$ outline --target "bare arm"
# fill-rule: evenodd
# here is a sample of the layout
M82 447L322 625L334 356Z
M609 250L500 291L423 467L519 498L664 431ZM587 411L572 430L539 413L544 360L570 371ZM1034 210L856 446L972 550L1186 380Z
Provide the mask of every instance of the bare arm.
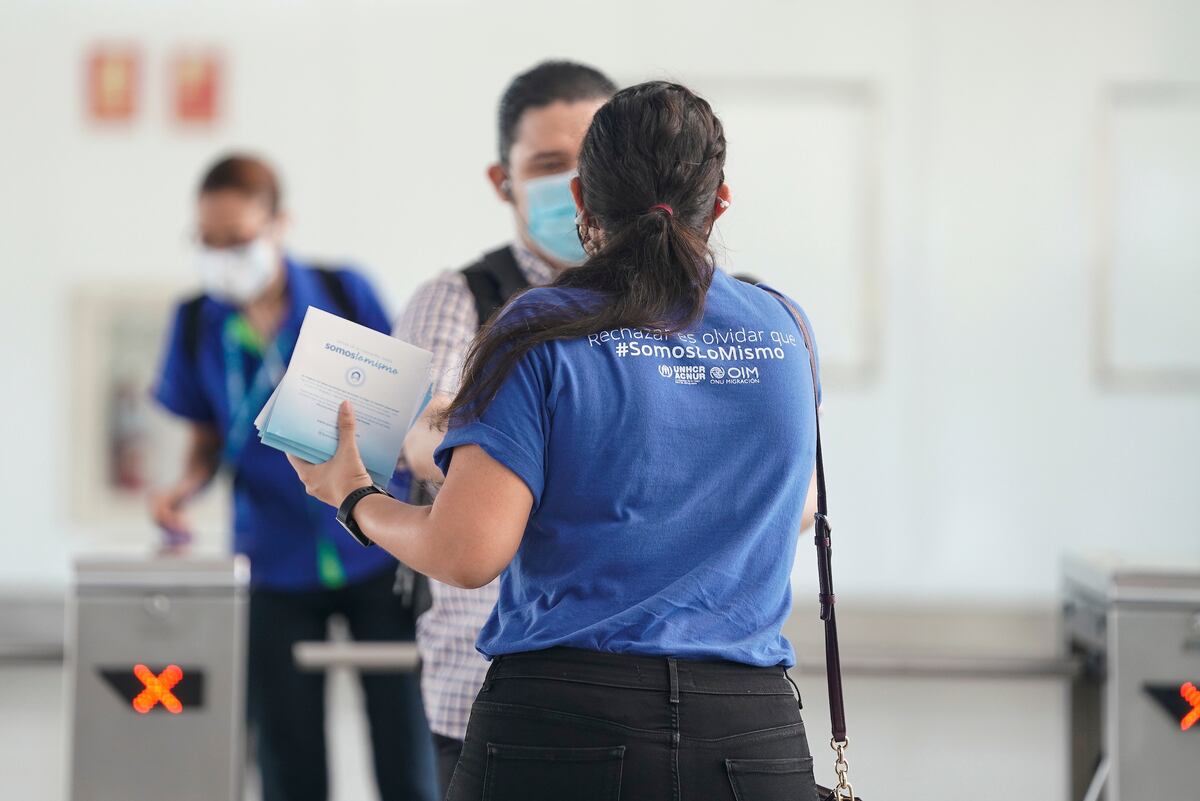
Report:
M413 506L382 495L369 496L357 504L353 517L365 535L414 570L453 586L471 589L490 583L509 564L521 542L533 503L532 493L522 480L476 445L456 447L447 479L432 506ZM288 457L310 494L335 507L353 491L371 483L355 444L353 413L348 402L339 409L339 445L333 459L315 466L292 456Z
M434 395L420 417L406 436L403 449L405 463L416 479L424 481L440 482L445 478L434 462L433 456L445 433L434 425L434 420L452 402L452 396L442 393Z
M803 532L813 527L815 520L814 516L817 510L817 491L816 476L814 474L811 480L804 506L800 531Z
M168 533L184 538L190 537L191 531L190 523L185 513L187 503L210 482L218 469L220 461L221 440L217 429L212 423L189 423L189 444L185 455L182 475L170 488L156 493L150 499L151 514L155 522Z
M800 531L803 532L814 526L815 522L814 516L817 511L817 485L815 468L807 494L802 516L802 521ZM817 411L817 415L823 415L822 408L818 406Z
M502 572L512 559L522 539L533 503L532 493L518 477L475 444L456 448L447 479L431 507L415 507L381 495L369 496L356 507L355 520L366 535L414 570L457 587L472 589L486 585Z

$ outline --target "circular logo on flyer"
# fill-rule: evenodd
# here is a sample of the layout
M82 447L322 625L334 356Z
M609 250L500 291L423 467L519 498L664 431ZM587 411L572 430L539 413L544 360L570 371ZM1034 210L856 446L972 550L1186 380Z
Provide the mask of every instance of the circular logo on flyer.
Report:
M663 364L658 367L658 371L661 376L665 378L669 378L673 375L673 371L670 365Z
M360 386L365 382L366 376L365 371L360 367L351 367L347 372L345 377L348 384L354 387Z
M709 374L711 380L720 380L724 378L725 374L725 370L719 366L715 366L710 369Z

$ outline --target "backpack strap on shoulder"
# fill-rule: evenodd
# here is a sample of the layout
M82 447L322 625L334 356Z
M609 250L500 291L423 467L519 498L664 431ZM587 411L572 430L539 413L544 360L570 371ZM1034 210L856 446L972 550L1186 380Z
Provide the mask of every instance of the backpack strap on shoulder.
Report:
M514 295L530 286L516 261L511 245L486 253L481 260L462 270L469 289L474 299L480 327L485 323Z
M194 363L198 362L202 327L202 311L205 294L198 294L186 300L180 307L180 315L181 319L180 328L182 340L183 350Z
M355 306L343 280L341 276L342 270L326 266L314 265L312 267L323 288L330 298L339 316L356 321Z

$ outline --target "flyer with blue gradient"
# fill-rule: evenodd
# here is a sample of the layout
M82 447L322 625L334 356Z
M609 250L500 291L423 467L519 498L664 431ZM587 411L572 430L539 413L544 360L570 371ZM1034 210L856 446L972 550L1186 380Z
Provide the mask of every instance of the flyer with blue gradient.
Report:
M356 416L356 437L360 455L374 483L386 487L391 478L407 432L429 398L429 369L431 352L313 307L308 307L288 369L255 421L262 443L316 464L328 460L336 451L338 436L337 419L340 402L350 399Z

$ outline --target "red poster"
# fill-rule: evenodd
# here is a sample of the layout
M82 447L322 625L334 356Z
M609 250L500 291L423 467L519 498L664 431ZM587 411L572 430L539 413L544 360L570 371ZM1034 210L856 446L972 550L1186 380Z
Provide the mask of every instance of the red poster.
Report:
M140 56L137 50L130 46L97 46L87 59L87 103L89 116L96 121L130 121L136 113L139 90L140 72Z
M216 120L219 110L221 71L220 59L215 53L202 51L178 53L172 60L170 67L171 102L175 119L183 123L210 123Z

